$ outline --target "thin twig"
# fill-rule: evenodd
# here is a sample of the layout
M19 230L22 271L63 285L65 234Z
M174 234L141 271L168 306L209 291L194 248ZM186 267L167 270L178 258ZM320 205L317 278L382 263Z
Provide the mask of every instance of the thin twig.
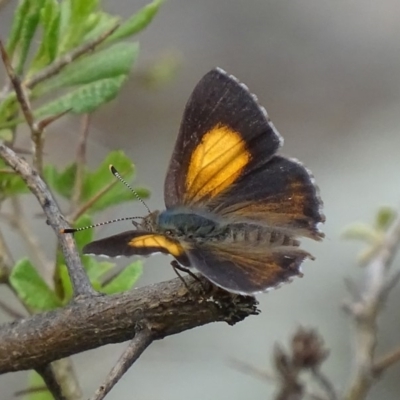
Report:
M57 59L51 64L31 77L27 79L24 83L25 87L32 89L38 84L44 81L57 74L64 68L69 64L78 58L91 51L105 40L117 30L119 26L119 22L110 29L100 35L96 38L85 43L66 54Z
M31 138L34 145L34 153L33 162L36 169L42 174L43 166L43 149L44 145L43 132L35 121L30 103L28 94L26 92L26 88L21 81L11 64L11 60L9 58L1 40L0 41L0 46L1 56L9 78L13 86L19 104L20 104L22 112L31 131Z
M373 367L373 371L375 376L379 376L390 367L395 364L399 362L400 362L400 347L390 353L384 356L380 359L376 361Z
M11 216L3 215L14 229L16 229L19 234L26 244L33 256L46 282L50 285L52 284L52 279L53 271L50 270L52 264L47 258L43 249L34 234L29 227L19 198L14 196L12 199L11 204L13 212Z
M334 387L332 383L325 374L323 374L319 368L313 368L311 371L313 376L315 380L324 390L329 400L337 400L338 398Z
M140 356L153 341L153 336L150 330L146 327L142 327L136 334L116 364L112 369L104 382L96 391L90 400L102 400L110 391L121 378L123 375Z
M76 170L75 181L71 201L71 210L74 211L78 208L82 192L83 184L84 171L86 163L86 153L87 141L89 132L90 120L90 114L84 114L82 118L82 124L81 133L78 144L77 148L76 161Z
M275 383L277 381L277 377L275 376L271 373L264 371L261 370L255 367L249 363L236 359L232 358L229 363L231 367L244 374L251 376L260 380L260 381L267 382L271 382Z
M67 218L71 223L75 221L82 215L92 206L118 182L119 181L115 180L113 181L112 181L108 184L85 203L71 215L71 216Z
M68 400L64 395L62 391L61 385L59 383L56 377L52 367L51 364L49 364L45 366L40 368L37 368L36 371L43 379L46 384L47 388L51 393L53 396L55 400Z
M9 273L11 269L14 264L14 260L10 250L0 229L0 276L7 279Z
M98 295L92 287L88 278L84 270L72 235L60 233L60 228L68 228L64 218L60 212L59 208L54 199L46 184L35 170L23 159L17 156L16 153L0 142L0 155L6 163L18 173L25 182L30 190L36 197L45 212L48 222L56 233L63 252L71 281L73 289L74 297L83 296Z
M352 303L347 303L346 308L353 317L355 325L355 362L353 376L344 398L347 400L364 400L377 377L375 369L376 365L374 360L377 341L377 317L390 291L398 280L398 273L390 277L389 269L400 244L400 217L399 215L392 225L376 254L366 267L366 278L365 287L360 300Z

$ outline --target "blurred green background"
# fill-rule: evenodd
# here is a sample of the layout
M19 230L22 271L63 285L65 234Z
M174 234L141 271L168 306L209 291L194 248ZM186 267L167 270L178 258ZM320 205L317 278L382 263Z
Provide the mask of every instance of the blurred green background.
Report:
M174 143L185 103L196 82L211 68L220 66L240 79L257 95L285 140L283 154L298 158L313 171L325 204L326 238L323 243L304 242L303 246L316 256L316 261L304 264L304 278L259 297L262 315L248 319L234 327L221 324L209 325L153 344L110 393L108 399L172 400L183 399L199 400L268 399L275 387L239 372L228 364L232 357L252 364L259 369L270 369L272 350L275 342L287 343L291 335L299 325L318 328L332 352L323 369L339 389L346 385L351 365L352 332L350 322L339 306L347 296L344 277L361 278L362 272L354 260L362 245L341 240L340 233L344 226L355 221L371 222L380 205L399 205L400 135L400 3L394 0L366 1L266 0L237 1L229 0L168 0L149 28L140 35L141 51L136 71L117 99L99 110L93 115L88 153L89 165L96 167L110 150L123 149L132 159L138 170L137 183L151 188L152 194L148 204L151 209L163 208L163 180ZM75 356L74 360L86 398L95 390L118 358L125 344L108 346ZM68 117L53 125L46 144L47 160L63 165L73 160L80 124L79 117ZM400 343L400 318L397 305L400 301L400 291L398 287L393 293L380 320L379 352L386 352ZM139 72L167 54L181 58L181 65L175 78L165 86L150 90L143 85ZM370 398L396 400L400 398L400 365L391 369L371 392ZM146 260L142 285L175 277L166 257L156 256ZM30 222L51 257L54 243L54 234L42 220L34 217L39 210L35 199L25 199L30 209ZM13 392L25 388L26 374L22 372L0 376L0 399L11 400ZM130 14L144 5L145 1L109 0L103 3L106 10L119 15ZM137 202L109 211L103 219L146 214L145 208ZM16 1L10 1L0 14L0 37L6 38ZM7 231L7 238L17 259L27 253L12 231ZM111 225L98 230L97 234L102 237L130 227L128 223ZM8 290L0 289L2 299L12 298ZM28 147L30 142L22 140L20 144ZM0 313L0 322L9 318Z

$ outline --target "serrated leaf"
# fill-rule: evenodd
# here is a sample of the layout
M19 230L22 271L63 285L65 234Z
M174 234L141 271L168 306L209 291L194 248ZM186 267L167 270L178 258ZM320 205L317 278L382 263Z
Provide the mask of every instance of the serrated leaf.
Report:
M55 166L51 165L46 165L44 169L44 176L47 183L50 187L52 189L65 198L70 199L72 195L72 191L75 183L76 169L76 165L75 163L66 167L62 172L58 172Z
M58 46L60 18L60 10L59 3L55 0L45 0L45 4L40 14L40 21L43 28L43 33L40 46L32 62L29 71L29 75L48 65L56 58Z
M116 77L129 74L132 66L137 57L139 48L138 43L118 43L108 48L81 58L67 66L61 73L42 84L35 89L36 94L40 95L60 88L89 83L107 78Z
M142 269L142 264L139 260L132 263L127 266L127 267L122 270L120 274L115 277L111 282L102 288L102 292L109 294L113 294L123 292L131 289L140 277L142 273L143 267Z
M20 37L23 24L27 14L28 14L30 6L30 0L21 0L14 13L14 16L6 48L8 56L12 59L14 52Z
M10 274L9 280L11 285L22 302L30 308L37 312L42 311L51 310L61 306L61 303L55 294L47 285L27 257L16 263Z
M148 26L155 16L159 10L164 1L165 0L154 0L153 2L145 6L141 9L135 14L124 22L105 42L110 42L122 39L136 34L144 29Z
M385 231L390 227L397 215L397 213L393 208L389 207L381 207L378 211L375 221L375 226L378 230Z
M373 243L380 239L381 235L374 229L370 225L363 223L354 223L343 229L341 236L346 239L354 239L364 241L369 243Z
M86 173L84 181L81 202L84 203L96 196L106 188L110 188L90 207L90 212L97 212L114 205L120 204L127 201L135 199L135 195L117 181L115 177L109 172L109 165L113 164L125 179L130 180L134 174L134 166L129 158L121 151L114 151L109 154L96 171ZM148 196L148 191L139 188L138 192L139 196L144 198Z
M37 109L34 114L38 118L43 118L52 115L60 114L69 110L75 114L90 113L105 103L115 98L127 76L120 76L112 78L104 79L84 85L73 91L52 101Z
M30 371L29 373L28 384L28 389L32 389L32 392L24 396L24 400L54 400L54 398L50 392L48 391L44 382L40 375L34 371ZM33 390L37 388L43 388L43 390L37 391Z
M44 4L44 0L35 0L34 2L30 2L29 10L23 20L17 47L15 49L16 60L15 65L15 69L17 74L21 74L23 70L26 59L27 58L31 43L36 31L39 21L40 16L40 12Z

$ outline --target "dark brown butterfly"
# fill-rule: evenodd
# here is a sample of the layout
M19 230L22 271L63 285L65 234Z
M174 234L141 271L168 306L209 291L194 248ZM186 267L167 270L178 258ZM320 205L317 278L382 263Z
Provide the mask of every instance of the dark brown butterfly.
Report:
M300 265L310 254L299 248L298 236L320 240L323 236L317 225L325 220L321 210L321 204L313 178L309 171L297 161L275 154L284 141L269 119L266 112L244 85L218 67L206 74L196 86L186 106L179 134L166 177L164 191L166 210L152 212L136 225L136 229L90 243L84 249L85 254L116 256L148 255L155 252L170 254L184 267L193 267L215 284L229 291L244 294L254 294L274 287L296 275L301 275Z

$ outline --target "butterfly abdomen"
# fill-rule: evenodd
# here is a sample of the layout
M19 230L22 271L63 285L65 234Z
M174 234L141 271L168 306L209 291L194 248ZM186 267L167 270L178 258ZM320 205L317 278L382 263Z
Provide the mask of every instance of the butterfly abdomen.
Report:
M259 225L242 223L244 224L239 224L227 225L228 233L225 238L224 241L232 243L247 243L255 245L280 246L298 246L298 241L284 232Z

